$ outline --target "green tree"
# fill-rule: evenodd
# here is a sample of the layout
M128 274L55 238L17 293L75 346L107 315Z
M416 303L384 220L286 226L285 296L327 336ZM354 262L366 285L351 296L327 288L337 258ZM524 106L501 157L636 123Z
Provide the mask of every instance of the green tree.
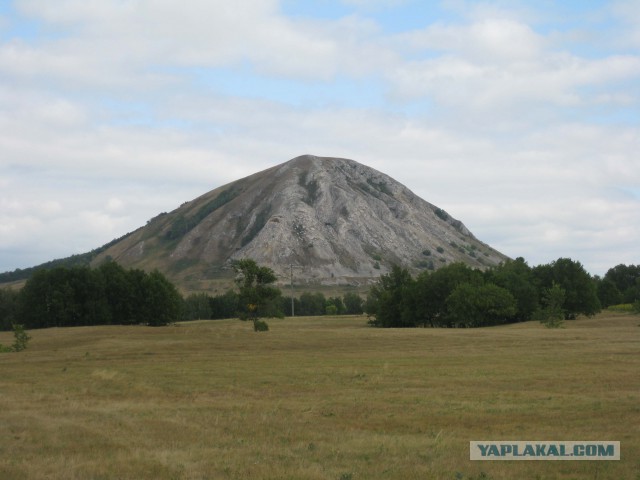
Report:
M182 305L181 320L187 320L210 319L212 315L211 297L205 293L194 293L187 296Z
M325 310L326 315L334 316L338 314L338 310L336 306L332 303L327 303Z
M552 287L555 281L565 292L565 297L563 307L566 319L571 319L580 314L591 316L599 312L601 308L597 294L596 285L581 263L567 258L561 258L549 264L533 268L533 276L538 285L540 293Z
M229 290L223 294L214 297L210 297L211 318L216 319L232 318L236 316L239 309L239 298L238 293L232 290Z
M462 263L452 263L433 272L424 272L419 275L410 293L410 304L415 318L415 322L420 325L434 327L451 326L447 316L447 299L458 286L464 283L475 285L479 285L483 283L482 273Z
M27 348L27 344L31 338L26 332L23 325L17 324L12 325L14 336L14 344L10 347L0 344L0 353L15 352L19 352Z
M162 275L159 271L155 270L149 274L142 277L141 291L143 296L140 298L142 315L141 318L142 322L151 326L162 326L178 320L180 315L182 303L182 298L174 285Z
M462 283L456 287L446 300L446 318L449 325L453 327L479 327L503 324L510 322L517 312L517 301L508 290L491 283L481 284Z
M517 321L526 321L531 319L534 313L538 308L538 292L534 282L532 270L523 258L521 256L515 260L509 260L492 269L487 270L485 274L485 278L487 282L492 283L509 291L516 300L517 304L517 309L514 319Z
M372 323L373 325L385 328L412 327L416 325L411 311L407 303L410 290L412 288L414 281L408 271L394 264L390 273L381 276L376 284L370 289L368 302L374 311L366 313L375 315L375 319Z
M612 280L605 278L595 278L596 284L597 294L602 307L605 308L612 305L617 305L622 303L623 297L616 285Z
M179 318L182 299L175 286L158 271L148 274L141 270L126 270L112 262L108 262L95 269L84 266L68 267L57 267L51 270L39 270L28 280L19 295L16 319L29 328L41 328L85 325L145 323L151 325L163 325Z
M6 288L2 288L0 291L0 330L10 330L16 318L17 303L19 294L17 291Z
M357 293L351 292L347 292L343 297L343 301L345 308L345 314L350 315L358 315L363 313L363 299Z
M608 270L605 275L604 279L612 282L620 293L622 298L621 298L619 303L632 303L640 299L640 265L628 265L620 264Z
M105 296L110 312L110 318L109 323L118 324L133 324L137 322L136 315L136 311L139 305L136 297L138 289L133 283L137 280L141 281L143 274L142 270L136 273L127 270L112 260L109 260L99 265L98 270L104 280L105 290Z
M259 266L253 259L243 259L234 262L233 267L237 275L236 280L236 284L239 290L238 306L239 310L238 316L242 319L256 319L261 316L266 317L282 317L281 306L281 291L272 285L277 278L274 272L269 267Z
M23 325L17 324L13 324L14 338L14 343L12 346L13 351L18 352L23 350L27 348L27 344L31 338L25 330Z
M538 314L539 320L548 328L557 328L561 327L566 316L566 312L564 311L565 297L566 294L564 289L558 284L553 282L551 287L544 289L542 296L542 303L543 307Z
M327 300L326 304L326 308L329 308L331 306L335 307L335 313L332 313L332 315L344 315L346 310L345 306L341 298L339 297L331 297ZM326 314L329 314L328 310Z
M325 295L319 292L315 293L305 292L299 297L299 306L295 304L297 314L304 316L316 316L325 314L326 302Z

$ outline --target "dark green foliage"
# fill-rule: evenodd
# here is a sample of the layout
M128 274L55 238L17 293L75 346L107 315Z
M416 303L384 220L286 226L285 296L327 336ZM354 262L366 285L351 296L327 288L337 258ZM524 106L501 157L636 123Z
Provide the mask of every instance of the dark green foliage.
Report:
M308 172L302 172L298 178L298 184L303 187L306 191L306 195L303 199L304 202L311 206L313 206L319 196L319 185L316 179L307 182L307 178Z
M640 300L640 265L625 265L621 264L608 270L604 277L604 281L613 283L620 296L618 303L633 303L636 301Z
M212 316L211 297L205 293L194 293L186 297L182 303L181 316L181 320L187 320L210 319Z
M165 325L178 320L181 311L182 299L175 286L159 272L156 270L142 278L141 287L143 294L140 298L142 310L141 323L153 326L158 326Z
M542 306L538 312L536 312L536 318L548 328L557 328L561 327L566 316L563 306L565 302L566 292L559 284L553 282L552 287L543 289L541 302Z
M511 322L517 311L515 299L508 290L491 283L480 285L462 283L446 298L446 316L448 325L454 327L479 327L503 324Z
M292 300L291 296L286 297L282 297L281 311L286 313L284 315L292 316ZM293 313L296 315L303 315L300 311L300 302L298 298L293 298L293 306L294 310Z
M435 265L433 261L434 260L421 260L416 263L416 267L429 270L435 270Z
M298 298L294 298L294 307L296 316L318 316L327 314L330 315L357 315L363 313L363 299L356 293L352 292L345 294L342 298L338 297L331 297L327 299L322 293L318 292L314 293L310 292L305 292ZM282 311L291 314L291 297L282 297Z
M15 337L14 343L12 346L12 351L19 352L26 349L28 343L31 338L26 332L23 325L17 324L13 324L14 339Z
M517 311L514 318L517 321L524 321L532 319L532 315L538 309L538 292L534 284L532 270L523 258L520 257L515 260L509 260L494 268L486 272L485 276L486 280L508 290L516 300L517 304Z
M237 190L229 189L222 192L213 199L204 205L191 217L186 217L183 215L178 215L164 235L167 240L179 239L191 230L209 215L235 198L240 192Z
M578 262L565 259L531 269L521 257L513 261L509 261L484 273L461 263L450 264L434 272L424 271L415 280L404 270L395 267L390 274L382 276L378 284L371 288L364 309L370 317L376 317L369 323L382 327L410 327L414 326L445 327L476 327L502 324L544 317L555 319L559 316L573 318L579 314L592 315L600 309L594 281Z
M375 315L375 319L372 323L376 326L388 328L393 327L410 327L415 326L415 322L411 315L405 315L404 311L407 304L406 300L413 285L414 281L407 270L394 265L390 273L380 277L378 284L371 288L369 293L370 301L367 302L368 306L374 306L374 311L367 311L368 314Z
M325 314L326 304L326 299L323 293L316 293L304 292L299 299L299 305L295 306L297 315L306 316L316 316Z
M343 297L343 301L345 308L345 314L352 315L357 315L363 313L363 299L357 294L352 292L348 292Z
M126 270L114 262L107 262L96 269L85 267L64 268L60 267L50 270L39 270L27 281L18 298L17 319L29 328L42 328L87 325L122 324L136 324L163 325L178 319L182 300L176 288L160 273L156 271L148 274L140 270Z
M257 332L261 332L270 330L269 329L268 324L264 321L263 320L255 319L253 322L254 331Z
M30 278L37 270L48 270L60 267L70 268L84 266L89 266L94 259L109 248L140 229L128 233L107 243L100 247L83 254L78 254L63 258L50 261L37 266L24 269L17 269L12 272L0 273L0 283L11 282Z
M372 179L368 178L370 179L367 179L367 183L373 187L376 190L381 193L385 194L389 196L393 196L392 192L384 181L379 181L377 182Z
M31 338L26 332L23 325L17 324L12 325L14 336L14 341L13 345L9 347L4 345L0 344L0 353L19 352L25 350L29 341Z
M581 314L591 316L599 312L601 307L597 294L596 284L580 263L567 258L561 258L549 264L537 266L532 271L534 280L539 292L549 289L556 283L565 291L565 297L563 307L566 319L572 319Z
M444 253L444 248L442 246L438 246L436 249L438 253L442 253L440 254Z
M238 293L232 290L228 290L225 294L213 297L210 297L211 319L217 319L232 318L236 316L239 308L239 297Z
M450 326L450 322L447 316L447 299L459 285L464 283L472 285L481 285L483 281L481 272L473 269L462 263L453 263L432 273L424 272L418 276L414 286L406 300L413 315L416 324L430 327Z
M271 285L277 280L275 274L270 268L258 266L254 260L250 259L243 259L234 262L233 267L237 274L236 283L239 289L238 308L238 318L245 319L263 317L283 317L282 309L281 291Z
M15 321L15 318L17 306L18 292L7 288L0 289L0 331L11 330L12 326Z
M340 297L330 297L326 302L326 313L330 315L341 315L345 314L346 309L344 303ZM329 312L330 309L332 313Z
M601 279L597 278L596 281L597 294L600 301L602 307L606 308L612 305L617 305L623 303L623 297L619 290L614 282L608 279Z
M435 215L439 217L441 220L446 221L450 218L448 213L442 209L438 208L437 207L434 211Z
M267 222L269 218L270 212L270 206L268 206L261 210L256 217L248 233L243 237L241 241L241 245L244 246L250 243L258 234L264 227Z

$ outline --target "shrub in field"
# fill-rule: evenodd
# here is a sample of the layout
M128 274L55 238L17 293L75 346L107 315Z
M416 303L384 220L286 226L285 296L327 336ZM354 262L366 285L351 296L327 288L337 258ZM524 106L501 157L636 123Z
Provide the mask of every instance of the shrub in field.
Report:
M0 344L0 353L14 352L18 352L26 349L28 341L32 338L26 333L23 325L15 324L13 326L14 337L15 339L13 345L10 347Z
M565 300L565 290L556 283L554 282L551 288L544 290L542 302L544 306L538 313L538 317L541 323L545 325L548 328L560 328L564 322L565 314L563 307Z
M254 326L254 331L257 332L268 331L269 329L268 325L265 321L257 319L256 318L253 322Z

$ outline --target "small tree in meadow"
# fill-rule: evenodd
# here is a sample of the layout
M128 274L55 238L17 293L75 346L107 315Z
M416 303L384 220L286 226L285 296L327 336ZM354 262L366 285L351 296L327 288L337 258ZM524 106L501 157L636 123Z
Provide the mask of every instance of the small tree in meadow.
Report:
M235 262L233 268L237 274L236 283L239 290L238 315L242 320L252 319L255 331L265 331L269 329L267 323L258 319L262 316L283 316L278 307L281 294L280 290L271 285L278 279L271 268L258 266L253 259L243 259Z
M13 329L15 341L11 347L0 344L0 352L19 352L27 348L27 344L31 338L26 332L23 325L17 324L13 324Z
M565 317L565 312L563 308L565 300L565 290L556 283L554 281L550 288L544 290L543 295L542 302L544 306L541 310L539 316L540 322L548 328L559 328L563 325Z

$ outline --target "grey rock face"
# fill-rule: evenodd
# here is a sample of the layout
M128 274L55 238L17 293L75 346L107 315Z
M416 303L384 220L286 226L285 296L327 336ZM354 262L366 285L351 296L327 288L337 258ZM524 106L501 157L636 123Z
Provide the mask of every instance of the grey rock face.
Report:
M452 218L443 210L423 200L389 176L351 160L305 155L219 188L185 204L173 212L161 215L104 253L119 261L134 266L159 268L170 274L195 277L204 280L224 271L233 259L250 258L271 268L286 280L291 263L305 268L295 273L299 281L322 284L361 284L371 282L397 264L416 272L426 269L436 269L451 262L460 261L480 268L501 263L506 257L475 238L461 222Z

